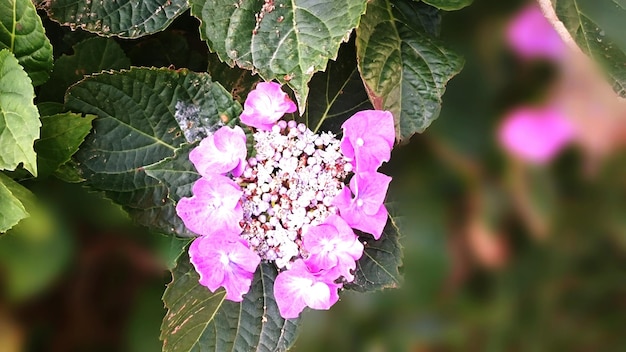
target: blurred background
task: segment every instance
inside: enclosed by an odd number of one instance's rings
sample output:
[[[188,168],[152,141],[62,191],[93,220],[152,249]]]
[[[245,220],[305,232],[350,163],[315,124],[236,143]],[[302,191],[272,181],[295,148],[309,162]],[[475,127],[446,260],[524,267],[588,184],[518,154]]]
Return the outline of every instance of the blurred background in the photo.
[[[426,132],[395,148],[390,162],[381,170],[393,177],[389,197],[391,210],[398,215],[404,249],[403,278],[402,288],[369,294],[346,292],[330,311],[307,311],[294,352],[333,351],[626,351],[626,155],[622,147],[625,114],[583,79],[575,59],[558,55],[526,55],[506,36],[512,23],[529,6],[527,1],[478,0],[463,10],[444,14],[441,37],[467,60],[463,71],[448,83],[440,116]],[[164,311],[161,295],[170,278],[167,269],[186,242],[151,233],[132,224],[121,209],[76,184],[68,184],[51,178],[28,185],[38,198],[42,213],[10,235],[0,237],[0,351],[160,351],[159,330]],[[187,67],[201,72],[214,61],[197,36],[197,22],[184,15],[166,31],[147,40],[119,41],[122,47],[142,49],[126,52],[134,65]],[[550,139],[550,126],[536,123],[522,137],[502,137],[521,106],[539,111],[528,120],[541,120],[542,109],[559,109],[559,117],[571,132],[548,147],[536,141]],[[54,46],[56,56],[71,51],[71,45],[88,36],[45,22],[49,35],[61,38]],[[545,152],[539,157],[523,148],[531,144]],[[608,122],[597,111],[616,117]]]

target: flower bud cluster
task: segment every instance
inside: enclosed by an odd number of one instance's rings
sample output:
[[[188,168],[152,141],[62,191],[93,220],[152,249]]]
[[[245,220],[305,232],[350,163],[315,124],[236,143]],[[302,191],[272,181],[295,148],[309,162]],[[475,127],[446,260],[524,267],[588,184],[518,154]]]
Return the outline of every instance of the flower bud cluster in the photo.
[[[294,121],[280,121],[268,131],[257,131],[254,135],[256,155],[247,161],[248,166],[240,177],[234,179],[242,188],[243,220],[239,223],[243,229],[241,236],[249,242],[251,248],[263,259],[274,261],[279,269],[288,268],[293,257],[306,257],[301,244],[301,234],[303,226],[320,224],[331,214],[337,214],[337,209],[332,204],[333,200],[341,190],[345,179],[352,167],[340,151],[340,141],[336,139],[332,133],[326,132],[315,134],[303,124],[298,124]]]
[[[340,141],[330,132],[315,133],[294,121],[279,121],[287,112],[296,112],[296,106],[275,82],[262,82],[248,95],[240,119],[246,126],[255,128],[253,156],[247,156],[245,131],[240,127],[223,127],[205,138],[190,152],[189,157],[201,176],[192,187],[193,196],[181,198],[176,207],[177,213],[189,229],[199,235],[189,247],[189,257],[200,277],[199,283],[214,291],[223,286],[228,300],[241,301],[249,289],[255,272],[262,259],[276,264],[279,272],[274,281],[274,299],[283,318],[296,318],[304,308],[329,309],[338,299],[338,292],[344,283],[354,281],[358,261],[362,256],[365,247],[355,229],[371,235],[376,240],[380,238],[388,218],[384,201],[391,178],[378,172],[378,168],[389,159],[395,136],[393,116],[389,112],[374,110],[359,111],[342,124],[343,135]]]

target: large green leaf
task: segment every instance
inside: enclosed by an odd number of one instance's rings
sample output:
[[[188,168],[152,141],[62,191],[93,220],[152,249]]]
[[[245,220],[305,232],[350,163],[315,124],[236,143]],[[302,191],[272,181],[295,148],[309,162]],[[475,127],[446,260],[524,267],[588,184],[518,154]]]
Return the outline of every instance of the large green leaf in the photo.
[[[423,0],[423,2],[440,9],[448,11],[460,9],[470,5],[474,0]]]
[[[124,52],[114,40],[106,38],[96,37],[84,40],[73,47],[73,55],[63,55],[55,61],[54,68],[51,74],[50,80],[43,85],[38,95],[39,101],[55,101],[62,102],[66,89],[71,85],[82,79],[87,75],[100,72],[104,70],[118,70],[130,67],[130,61],[126,56]]]
[[[50,0],[40,3],[50,18],[64,25],[70,26],[72,29],[81,28],[88,31],[97,33],[102,36],[118,36],[124,38],[136,38],[163,30],[178,16],[188,9],[189,5],[186,0],[146,0],[142,1],[130,0],[110,1],[74,0]]]
[[[365,10],[366,0],[330,0],[326,1],[308,0],[274,0],[270,1],[258,0],[243,1],[223,0],[191,0],[192,14],[201,20],[201,33],[212,51],[217,53],[221,60],[232,66],[236,65],[256,71],[266,80],[276,79],[282,83],[287,83],[294,91],[299,104],[300,112],[304,112],[305,103],[308,93],[307,83],[315,72],[324,70],[328,60],[335,57],[341,43],[349,38],[349,34],[358,24],[361,16]]]
[[[226,122],[231,121],[241,112],[241,108],[220,85],[211,81],[209,75],[180,70],[134,68],[128,71],[101,74],[90,77],[71,87],[66,97],[66,105],[70,110],[93,114],[99,116],[93,122],[93,132],[89,135],[76,155],[82,175],[93,188],[104,191],[109,198],[122,205],[137,222],[164,232],[189,235],[175,212],[175,204],[169,197],[169,189],[164,183],[146,174],[146,168],[176,154],[180,146],[197,141]]]
[[[0,171],[0,233],[3,233],[10,229],[17,224],[23,219],[29,216],[29,214],[23,202],[24,195],[32,197],[29,191]]]
[[[446,82],[462,69],[463,59],[434,38],[433,34],[438,32],[437,15],[431,7],[411,1],[403,0],[396,1],[392,4],[390,0],[374,0],[368,4],[367,13],[363,18],[357,32],[357,53],[359,68],[374,107],[391,111],[396,119],[397,138],[408,138],[416,132],[423,132],[438,115],[441,107],[441,98],[444,93]]]
[[[40,17],[39,17],[33,4],[30,0],[0,0],[0,49],[9,49],[15,56],[26,71],[31,79],[34,86],[38,86],[47,80],[53,64],[53,55],[52,46],[45,34],[44,28]]]
[[[94,114],[83,117],[79,114],[71,113],[62,113],[54,115],[41,117],[41,138],[35,142],[35,149],[37,153],[37,160],[40,177],[48,176],[54,172],[63,164],[69,161],[91,129],[91,121],[95,118]]]
[[[606,69],[614,89],[621,97],[626,97],[626,52],[626,12],[626,0],[553,0],[553,5],[558,16],[583,51]]]
[[[309,85],[311,94],[308,101],[307,108],[302,118],[304,122],[312,131],[316,132],[320,130],[331,131],[339,134],[341,124],[352,115],[358,111],[372,108],[358,71],[356,63],[356,54],[353,40],[342,45],[336,61],[330,61],[326,71],[315,74]]]
[[[13,170],[21,163],[32,175],[37,175],[36,155],[34,150],[33,143],[39,136],[40,121],[37,109],[33,102],[34,96],[34,89],[26,73],[9,50],[4,49],[0,51],[0,151],[0,170]]]
[[[164,183],[170,191],[169,196],[173,201],[177,202],[183,197],[190,197],[192,194],[191,188],[195,182],[200,176],[194,166],[189,160],[189,152],[196,146],[189,144],[181,147],[173,157],[165,159],[161,162],[145,167],[146,174]]]
[[[402,265],[402,248],[399,242],[399,230],[392,215],[390,216],[381,236],[380,240],[373,240],[370,235],[369,238],[364,244],[364,253],[357,263],[357,268],[354,281],[344,287],[348,289],[364,292],[389,288],[398,288],[401,281],[401,275],[398,268]]]
[[[166,289],[163,299],[168,310],[161,327],[164,352],[183,351],[286,351],[294,342],[297,335],[298,319],[285,320],[281,318],[273,295],[273,285],[277,272],[273,264],[261,263],[255,274],[250,290],[241,303],[225,300],[225,291],[221,289],[213,293],[198,283],[199,278],[187,256],[181,256],[177,267],[173,272],[173,280]]]

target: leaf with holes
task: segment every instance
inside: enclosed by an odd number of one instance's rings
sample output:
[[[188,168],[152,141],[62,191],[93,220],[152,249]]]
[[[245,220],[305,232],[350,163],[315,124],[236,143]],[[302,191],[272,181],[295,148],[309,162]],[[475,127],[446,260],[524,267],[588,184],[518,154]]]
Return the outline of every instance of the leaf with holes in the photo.
[[[71,85],[84,78],[84,76],[100,72],[104,70],[118,70],[130,67],[130,61],[121,48],[114,40],[106,38],[94,37],[85,40],[77,44],[73,48],[73,55],[63,55],[55,61],[54,68],[51,74],[50,80],[43,85],[38,95],[39,101],[49,101],[62,102],[66,89]]]
[[[306,111],[301,119],[312,131],[317,132],[321,130],[339,133],[341,128],[341,124],[356,112],[372,108],[356,65],[356,54],[353,40],[342,45],[336,61],[330,61],[326,71],[315,74],[309,85],[311,94],[308,102]]]
[[[45,10],[50,18],[73,29],[79,28],[105,36],[116,36],[124,38],[135,38],[158,32],[165,29],[173,20],[189,8],[187,0],[155,0],[133,1],[123,0],[119,1],[87,0],[45,0],[39,5]]]
[[[583,51],[590,57],[604,67],[610,78],[614,90],[622,97],[626,97],[626,47],[626,38],[624,34],[626,30],[626,2],[622,0],[595,1],[591,0],[552,0],[557,15]]]
[[[396,120],[397,138],[407,138],[417,132],[423,132],[439,114],[446,83],[462,69],[463,59],[434,38],[433,34],[438,32],[437,14],[432,7],[406,0],[394,1],[394,6],[387,0],[374,0],[368,4],[367,12],[357,30],[357,53],[359,68],[371,101],[376,109],[391,110]]]
[[[0,151],[0,170],[14,170],[20,163],[33,175],[37,175],[36,155],[34,150],[33,143],[39,136],[39,129],[40,125],[39,114],[36,107],[33,103],[34,95],[34,89],[26,73],[9,50],[4,49],[0,51]]]
[[[191,0],[192,14],[201,20],[201,33],[212,51],[217,53],[221,60],[229,64],[256,71],[266,80],[277,80],[282,83],[286,83],[294,90],[301,114],[303,113],[308,92],[307,83],[315,72],[324,70],[329,59],[336,57],[340,44],[348,40],[350,32],[358,25],[361,16],[365,10],[366,0],[297,1],[275,0],[270,1],[258,0],[243,1],[239,0]]]
[[[83,177],[91,187],[105,192],[108,197],[122,205],[137,222],[164,232],[182,235],[190,235],[175,212],[175,204],[169,197],[169,190],[166,184],[146,174],[146,168],[174,156],[183,145],[196,142],[225,123],[234,121],[241,111],[240,107],[220,85],[211,81],[208,74],[179,70],[135,68],[127,71],[107,73],[92,76],[71,87],[66,96],[66,107],[73,111],[98,115],[93,122],[93,130],[75,156]]]
[[[46,35],[41,19],[38,15],[34,6],[30,0],[0,0],[0,49],[9,49],[15,56],[28,74],[34,86],[42,85],[48,78],[53,65],[53,57],[52,46]]]
[[[225,291],[220,289],[214,293],[198,283],[199,277],[186,255],[182,255],[172,274],[173,278],[166,290],[163,299],[168,310],[161,327],[161,338],[164,352],[171,352],[199,350],[208,351],[285,351],[295,342],[299,320],[295,319],[286,320],[281,318],[273,295],[273,284],[278,272],[272,264],[261,263],[255,274],[250,290],[241,303],[225,300]]]

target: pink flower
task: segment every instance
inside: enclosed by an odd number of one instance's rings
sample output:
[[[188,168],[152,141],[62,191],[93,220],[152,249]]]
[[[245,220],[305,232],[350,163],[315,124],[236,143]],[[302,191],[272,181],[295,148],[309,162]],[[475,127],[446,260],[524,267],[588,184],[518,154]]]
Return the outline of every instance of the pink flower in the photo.
[[[286,319],[296,318],[306,306],[314,309],[327,310],[338,301],[338,289],[342,286],[328,280],[324,277],[310,272],[302,259],[298,259],[292,264],[291,268],[278,274],[274,283],[274,294],[281,316]]]
[[[247,125],[254,127],[261,130],[270,130],[275,122],[279,120],[285,113],[295,112],[297,108],[295,104],[286,93],[281,90],[281,85],[274,82],[260,82],[253,91],[250,92],[244,104],[244,110],[240,116],[241,121]]]
[[[336,215],[330,215],[322,224],[310,227],[302,234],[303,246],[305,250],[309,253],[309,257],[305,261],[308,268],[313,272],[328,271],[327,277],[334,280],[342,276],[349,282],[354,280],[354,276],[351,271],[356,269],[356,262],[362,255],[364,247],[348,224],[340,217]]]
[[[199,173],[205,177],[216,174],[224,174],[232,171],[234,176],[240,176],[245,165],[247,152],[246,143],[246,136],[243,130],[238,126],[231,128],[224,126],[201,141],[198,147],[194,148],[189,154],[189,158],[195,166]]]
[[[506,116],[501,125],[498,133],[499,141],[504,148],[512,154],[528,162],[536,164],[543,164],[548,162],[566,146],[575,137],[575,131],[574,127],[570,121],[558,111],[553,108],[536,109],[523,107],[513,111]]]
[[[343,137],[341,141],[341,149],[344,156],[352,159],[352,163],[356,172],[367,171],[376,171],[379,166],[385,161],[390,159],[391,152],[395,139],[394,117],[389,111],[373,110],[365,110],[356,113],[342,124],[343,133]]]
[[[521,56],[528,59],[535,58],[561,59],[566,52],[566,47],[556,31],[544,16],[539,7],[535,4],[531,4],[520,11],[510,22],[506,32],[506,37],[509,44],[516,53]]]
[[[196,238],[189,248],[189,254],[191,262],[200,276],[199,282],[214,292],[220,287],[224,287],[226,291],[226,299],[238,302],[243,301],[243,295],[249,291],[253,276],[260,261],[260,257],[248,247],[247,243],[237,235],[225,232]]]
[[[379,239],[387,221],[388,213],[383,203],[391,177],[377,172],[362,172],[354,175],[350,181],[350,188],[344,187],[340,193],[334,198],[333,203],[339,210],[341,217],[353,228],[372,234],[375,239]]]
[[[227,177],[220,175],[215,175],[209,178],[202,177],[196,181],[192,188],[193,196],[189,198],[185,197],[180,199],[176,207],[177,214],[191,231],[200,235],[209,235],[224,232],[239,234],[242,230],[239,224],[243,217],[243,211],[240,203],[240,199],[243,193],[238,185],[233,181]]]

